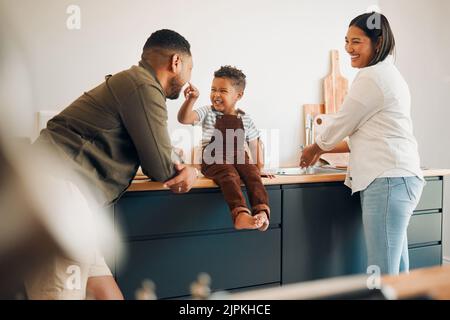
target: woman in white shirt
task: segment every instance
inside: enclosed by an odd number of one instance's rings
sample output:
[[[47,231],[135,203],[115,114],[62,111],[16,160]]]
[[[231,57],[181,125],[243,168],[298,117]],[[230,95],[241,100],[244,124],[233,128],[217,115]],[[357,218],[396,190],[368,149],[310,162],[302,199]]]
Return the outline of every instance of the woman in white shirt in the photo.
[[[316,139],[314,144],[304,148],[299,165],[304,168],[313,165],[323,153],[334,153],[351,152],[345,185],[352,187],[352,193],[360,192],[364,227],[369,266],[379,267],[381,273],[397,274],[409,270],[407,227],[411,216],[420,198],[424,184],[416,140],[413,133],[410,111],[411,100],[408,86],[393,62],[392,54],[395,47],[395,40],[388,21],[384,15],[377,13],[369,13],[358,16],[350,24],[346,38],[346,51],[350,54],[352,66],[360,69],[339,112],[333,115],[330,124]]]

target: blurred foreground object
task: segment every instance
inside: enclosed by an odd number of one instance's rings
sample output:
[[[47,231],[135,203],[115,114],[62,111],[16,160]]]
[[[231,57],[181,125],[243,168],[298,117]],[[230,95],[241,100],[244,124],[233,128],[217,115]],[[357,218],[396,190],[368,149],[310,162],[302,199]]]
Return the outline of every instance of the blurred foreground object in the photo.
[[[156,292],[155,291],[156,287],[154,282],[150,280],[147,279],[142,282],[142,287],[136,290],[135,296],[136,300],[157,300]]]
[[[10,299],[15,297],[22,287],[24,278],[54,256],[63,253],[62,247],[47,228],[40,217],[40,208],[33,202],[23,181],[8,156],[3,142],[0,137],[0,248],[0,299]]]
[[[95,199],[89,197],[88,189],[73,172],[49,153],[36,151],[13,139],[1,135],[0,141],[0,298],[13,299],[23,286],[24,282],[28,284],[27,291],[32,288],[34,292],[44,286],[45,278],[64,277],[58,290],[67,290],[67,286],[78,287],[77,290],[85,290],[86,283],[78,284],[80,280],[69,278],[78,276],[75,268],[65,268],[57,274],[54,269],[55,261],[66,259],[82,264],[89,263],[96,258],[97,250],[101,249],[104,256],[112,255],[115,247],[120,249],[120,244],[113,231],[112,225],[106,212],[95,205]],[[59,296],[48,295],[49,300]],[[41,295],[38,299],[46,299],[46,295]],[[61,296],[71,298],[69,287],[69,295]]]
[[[92,257],[94,249],[101,249],[104,256],[120,248],[120,243],[114,235],[112,225],[108,219],[107,213],[95,206],[86,184],[76,184],[78,176],[75,172],[67,167],[67,162],[48,152],[31,153],[29,138],[14,138],[18,136],[30,137],[34,135],[32,114],[35,109],[37,92],[33,92],[29,55],[24,50],[16,31],[11,24],[10,17],[0,9],[0,189],[0,299],[23,298],[24,280],[39,278],[43,275],[52,273],[51,265],[58,259],[70,259],[82,263]],[[71,285],[78,284],[76,280],[64,283]],[[71,269],[63,272],[66,278]],[[93,210],[87,210],[92,205]]]
[[[225,299],[240,300],[450,300],[450,265],[443,265],[427,268],[416,269],[408,273],[402,273],[399,275],[381,275],[379,279],[379,288],[373,287],[374,276],[370,274],[352,275],[291,284],[278,287],[265,289],[251,290],[230,295]]]
[[[203,300],[208,299],[211,293],[210,284],[211,286],[211,278],[209,274],[203,272],[198,275],[197,280],[192,283],[191,282],[190,290],[192,298],[192,299],[197,300]]]
[[[260,289],[243,292],[230,295],[228,299],[237,300],[385,300],[390,299],[389,288],[373,289],[369,289],[367,285],[369,275],[361,274],[363,275],[355,275],[303,282],[265,289]]]

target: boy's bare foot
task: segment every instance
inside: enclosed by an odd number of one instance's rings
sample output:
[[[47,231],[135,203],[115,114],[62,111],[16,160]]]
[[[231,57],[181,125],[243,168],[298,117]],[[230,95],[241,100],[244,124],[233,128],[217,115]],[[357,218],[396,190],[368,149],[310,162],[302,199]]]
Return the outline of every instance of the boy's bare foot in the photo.
[[[263,225],[264,221],[259,218],[255,217],[257,216],[252,216],[246,212],[242,210],[236,217],[234,225],[236,229],[240,230],[243,229],[257,229],[263,227]]]
[[[256,218],[259,222],[257,223],[261,226],[257,229],[261,231],[265,231],[268,229],[269,225],[269,220],[265,211],[261,211],[255,215],[254,218]]]

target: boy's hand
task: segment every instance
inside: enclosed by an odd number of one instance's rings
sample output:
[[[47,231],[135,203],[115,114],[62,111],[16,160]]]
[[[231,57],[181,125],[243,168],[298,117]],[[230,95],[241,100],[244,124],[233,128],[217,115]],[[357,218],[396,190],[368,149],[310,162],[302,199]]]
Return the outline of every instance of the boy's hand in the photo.
[[[184,95],[186,100],[197,100],[200,94],[197,88],[190,83],[188,83],[188,85],[186,89],[184,91]]]
[[[266,171],[261,171],[260,174],[261,177],[269,178],[270,179],[274,179],[275,177],[276,176],[270,173],[264,172]]]

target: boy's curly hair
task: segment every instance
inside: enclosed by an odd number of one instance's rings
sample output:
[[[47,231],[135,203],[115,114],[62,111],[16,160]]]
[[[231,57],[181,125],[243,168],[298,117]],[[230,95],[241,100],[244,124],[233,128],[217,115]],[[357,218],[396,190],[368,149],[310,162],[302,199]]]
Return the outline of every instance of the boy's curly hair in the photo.
[[[235,67],[234,67],[228,65],[224,66],[221,66],[220,69],[214,72],[214,77],[219,78],[226,78],[231,80],[233,86],[238,89],[244,91],[246,86],[246,75],[240,70]]]

